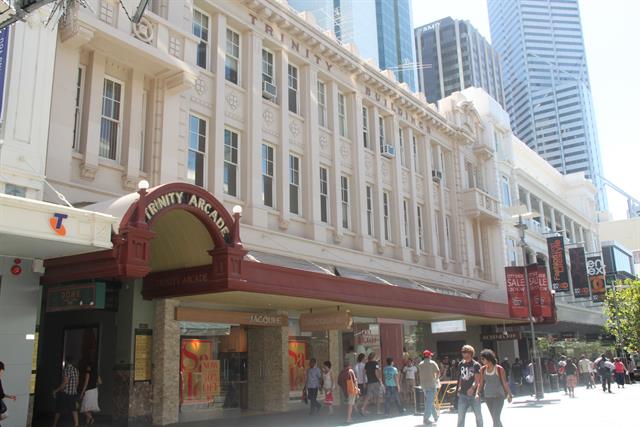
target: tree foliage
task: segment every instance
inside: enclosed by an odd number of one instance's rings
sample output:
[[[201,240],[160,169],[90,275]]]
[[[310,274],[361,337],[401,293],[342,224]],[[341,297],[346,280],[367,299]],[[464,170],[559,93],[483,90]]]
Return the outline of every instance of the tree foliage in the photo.
[[[616,341],[622,345],[628,351],[637,351],[640,347],[640,280],[627,280],[623,282],[616,282],[614,289],[610,289],[607,293],[607,297],[605,303],[605,314],[607,318],[605,325],[606,330],[611,334],[616,337]]]

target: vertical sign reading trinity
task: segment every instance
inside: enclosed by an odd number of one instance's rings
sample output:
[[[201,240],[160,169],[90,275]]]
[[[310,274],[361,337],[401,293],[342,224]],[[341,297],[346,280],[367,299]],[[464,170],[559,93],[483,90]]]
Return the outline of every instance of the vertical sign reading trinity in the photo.
[[[569,249],[569,254],[571,265],[571,276],[573,285],[574,298],[587,298],[590,296],[589,283],[587,276],[587,264],[583,247],[575,247]]]
[[[603,302],[606,294],[605,281],[605,267],[600,255],[587,257],[586,266],[588,276],[588,280],[592,290],[592,302]]]
[[[4,27],[6,28],[0,29],[0,122],[2,122],[4,117],[4,98],[6,77],[7,71],[6,72],[7,64],[7,54],[9,46],[9,27]]]
[[[568,275],[563,236],[554,236],[547,238],[548,252],[550,262],[551,282],[553,290],[557,292],[569,292],[570,290],[568,279]]]

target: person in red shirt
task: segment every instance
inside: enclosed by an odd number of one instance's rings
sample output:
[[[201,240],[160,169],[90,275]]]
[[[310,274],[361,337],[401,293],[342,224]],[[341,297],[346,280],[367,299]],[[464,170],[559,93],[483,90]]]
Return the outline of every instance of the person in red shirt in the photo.
[[[616,381],[618,388],[622,387],[624,389],[625,381],[626,367],[620,359],[621,358],[615,358],[614,361],[614,369]]]

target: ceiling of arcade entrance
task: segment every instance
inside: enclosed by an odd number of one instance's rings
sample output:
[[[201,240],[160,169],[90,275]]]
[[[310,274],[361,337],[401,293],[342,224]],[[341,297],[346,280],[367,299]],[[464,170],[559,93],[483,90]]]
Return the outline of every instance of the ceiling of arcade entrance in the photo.
[[[206,265],[211,264],[211,257],[207,251],[214,249],[215,245],[207,229],[197,218],[187,211],[180,209],[176,209],[167,212],[157,219],[152,228],[155,234],[150,246],[151,271],[155,272]]]

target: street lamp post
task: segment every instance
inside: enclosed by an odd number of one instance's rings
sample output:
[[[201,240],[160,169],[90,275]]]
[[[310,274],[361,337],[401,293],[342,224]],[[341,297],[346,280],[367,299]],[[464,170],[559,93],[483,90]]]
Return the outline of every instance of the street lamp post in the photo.
[[[542,377],[542,370],[541,361],[538,352],[535,334],[534,320],[532,308],[530,287],[529,283],[527,265],[527,247],[525,239],[525,230],[527,229],[527,225],[523,221],[523,215],[518,215],[518,222],[515,227],[519,229],[520,235],[520,243],[522,247],[525,282],[525,286],[528,304],[528,313],[530,328],[532,347],[532,356],[535,362],[533,387],[536,400],[540,400],[544,398],[544,393]]]

